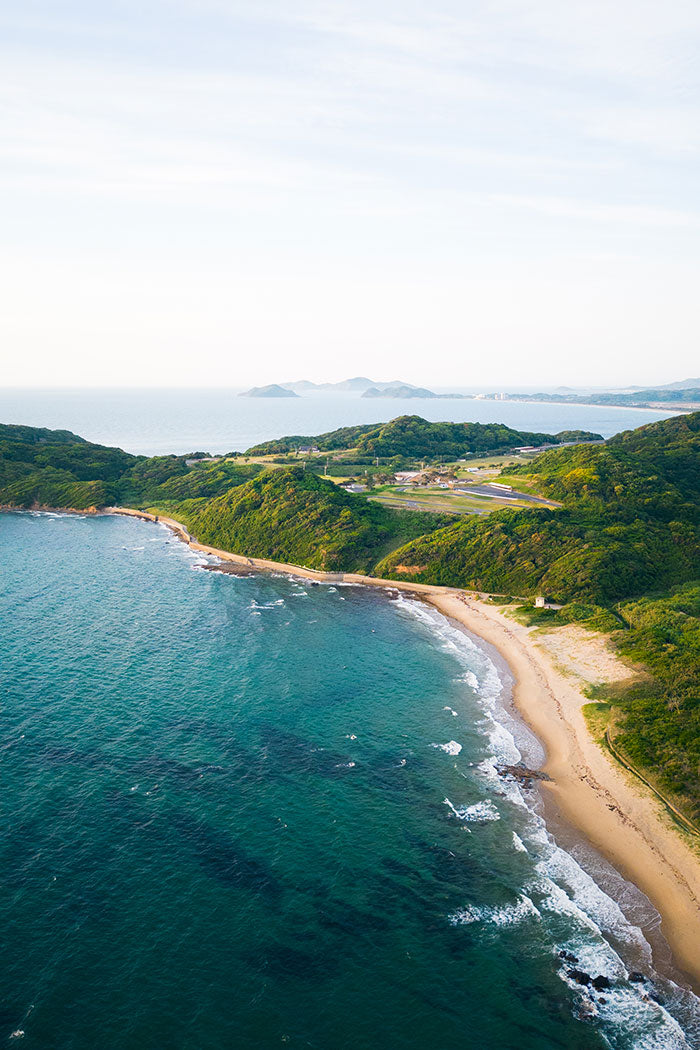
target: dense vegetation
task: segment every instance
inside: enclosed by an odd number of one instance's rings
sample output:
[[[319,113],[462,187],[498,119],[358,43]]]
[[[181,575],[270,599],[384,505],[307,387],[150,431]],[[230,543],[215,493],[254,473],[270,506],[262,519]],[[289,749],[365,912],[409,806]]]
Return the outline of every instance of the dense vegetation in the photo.
[[[549,451],[509,472],[525,485],[563,503],[562,510],[535,509],[499,511],[482,520],[464,519],[396,551],[378,567],[378,572],[428,582],[476,587],[483,590],[524,595],[542,592],[560,601],[589,600],[602,605],[690,579],[697,571],[700,543],[700,413],[668,420],[618,436],[604,445],[580,446]]]
[[[439,524],[440,520],[423,514],[394,511],[348,493],[330,481],[298,468],[265,471],[249,482],[211,500],[193,500],[177,505],[177,515],[203,543],[250,556],[289,562],[323,570],[369,572],[379,559],[391,549]]]
[[[193,469],[187,465],[186,457],[169,456],[155,457],[134,456],[121,450],[91,443],[66,431],[54,431],[37,428],[0,425],[0,505],[19,507],[45,506],[81,509],[117,504],[136,506],[199,496],[213,496],[253,477],[260,469],[254,466],[240,466],[228,461],[198,464]]]
[[[244,466],[225,459],[188,465],[184,456],[142,457],[87,442],[66,432],[0,427],[0,505],[23,508],[37,506],[82,509],[112,505],[161,508],[182,520],[203,542],[249,555],[303,564],[322,569],[367,571],[391,549],[442,523],[449,519],[391,510],[344,491],[331,482],[299,467],[261,472],[258,466]]]
[[[700,824],[700,582],[696,581],[674,589],[668,595],[623,603],[618,609],[629,629],[619,634],[618,645],[624,655],[650,669],[651,677],[643,678],[616,697],[614,740],[635,765],[651,772],[662,788],[688,804],[691,816]]]
[[[316,447],[321,451],[333,451],[352,448],[373,457],[392,458],[398,456],[417,459],[457,459],[472,453],[494,453],[528,445],[557,444],[570,441],[589,441],[602,440],[599,435],[581,431],[568,431],[554,435],[538,432],[521,432],[500,424],[430,422],[419,416],[412,415],[399,417],[389,422],[343,428],[316,436],[291,436],[260,444],[248,450],[248,455],[276,455],[295,451],[301,447]]]

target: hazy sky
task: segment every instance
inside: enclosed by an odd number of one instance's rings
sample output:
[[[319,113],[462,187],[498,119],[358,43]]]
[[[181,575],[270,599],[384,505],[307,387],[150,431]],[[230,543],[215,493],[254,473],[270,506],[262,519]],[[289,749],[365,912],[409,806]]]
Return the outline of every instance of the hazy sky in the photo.
[[[1,384],[236,385],[298,378],[335,379],[358,373],[435,384],[662,383],[700,373],[700,205],[698,200],[700,4],[695,0],[532,0],[325,0],[27,0],[0,4]]]

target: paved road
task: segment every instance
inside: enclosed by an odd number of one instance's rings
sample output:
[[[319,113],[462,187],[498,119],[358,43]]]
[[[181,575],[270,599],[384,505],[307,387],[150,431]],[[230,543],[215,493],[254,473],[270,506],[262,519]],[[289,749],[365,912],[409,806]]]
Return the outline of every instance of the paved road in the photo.
[[[481,485],[469,485],[462,488],[455,488],[454,491],[459,494],[470,496],[484,496],[490,498],[497,498],[505,500],[524,500],[552,507],[559,506],[556,502],[535,496],[531,494],[512,489],[505,489],[488,484]]]

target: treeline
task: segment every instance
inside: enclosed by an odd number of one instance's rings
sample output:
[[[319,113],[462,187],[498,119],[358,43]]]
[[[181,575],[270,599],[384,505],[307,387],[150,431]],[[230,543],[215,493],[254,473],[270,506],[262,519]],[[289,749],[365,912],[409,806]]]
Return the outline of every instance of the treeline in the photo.
[[[574,441],[601,441],[601,435],[578,430],[561,432],[554,435],[541,432],[528,432],[518,431],[502,424],[430,422],[417,415],[400,416],[390,422],[343,428],[315,436],[293,435],[257,445],[248,450],[247,455],[279,455],[297,451],[300,447],[316,447],[321,451],[331,452],[351,448],[372,457],[391,458],[398,456],[415,459],[458,459],[468,454],[504,452],[520,446],[554,445]]]

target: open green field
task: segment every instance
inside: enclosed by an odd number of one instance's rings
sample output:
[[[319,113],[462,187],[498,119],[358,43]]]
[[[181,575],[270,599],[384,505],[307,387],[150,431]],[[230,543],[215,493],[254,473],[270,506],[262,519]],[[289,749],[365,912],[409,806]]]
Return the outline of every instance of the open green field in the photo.
[[[426,511],[459,515],[472,514],[487,514],[503,508],[519,509],[531,505],[527,501],[484,497],[478,495],[468,496],[435,487],[408,487],[404,485],[391,485],[374,489],[367,494],[369,499],[400,509]]]

